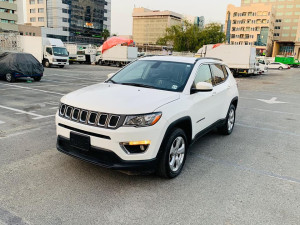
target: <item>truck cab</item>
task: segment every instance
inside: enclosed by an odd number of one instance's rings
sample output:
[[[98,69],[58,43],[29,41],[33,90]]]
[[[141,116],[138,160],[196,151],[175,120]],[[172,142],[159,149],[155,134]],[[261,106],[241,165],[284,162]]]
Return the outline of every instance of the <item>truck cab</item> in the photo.
[[[46,67],[51,67],[51,65],[53,65],[58,66],[62,68],[66,65],[69,65],[69,54],[66,48],[64,47],[55,46],[49,45],[45,45],[44,48],[43,61],[43,65]]]

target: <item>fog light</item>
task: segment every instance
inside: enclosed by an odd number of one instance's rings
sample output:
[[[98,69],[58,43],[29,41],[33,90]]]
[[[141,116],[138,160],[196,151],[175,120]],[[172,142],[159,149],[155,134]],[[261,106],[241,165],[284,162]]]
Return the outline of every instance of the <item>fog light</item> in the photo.
[[[149,147],[151,142],[152,141],[147,140],[145,141],[133,141],[125,143],[120,143],[121,148],[128,154],[137,154],[145,152]]]

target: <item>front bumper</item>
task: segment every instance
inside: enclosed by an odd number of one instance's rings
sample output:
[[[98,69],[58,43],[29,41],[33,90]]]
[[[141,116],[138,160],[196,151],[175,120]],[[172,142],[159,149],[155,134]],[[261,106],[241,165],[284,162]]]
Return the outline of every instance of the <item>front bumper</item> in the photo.
[[[55,65],[69,65],[69,62],[53,62],[50,64]]]
[[[167,125],[167,121],[161,118],[159,122],[153,126],[149,127],[142,128],[126,127],[120,127],[116,129],[108,129],[95,126],[91,126],[72,121],[61,117],[57,114],[56,119],[57,136],[69,140],[70,138],[70,133],[73,132],[84,135],[90,137],[90,143],[93,148],[104,149],[114,153],[117,157],[124,161],[141,161],[145,161],[152,160],[156,158],[159,150],[166,131]],[[131,141],[143,141],[145,140],[150,140],[151,143],[146,151],[136,154],[129,154],[124,151],[120,145],[120,143],[127,143]]]
[[[61,136],[58,136],[57,141],[57,149],[61,152],[71,156],[93,164],[107,168],[116,170],[137,171],[143,171],[148,172],[155,171],[157,159],[138,161],[129,161],[123,160],[119,157],[113,152],[95,147],[91,147],[90,151],[83,151],[71,146],[70,140]]]

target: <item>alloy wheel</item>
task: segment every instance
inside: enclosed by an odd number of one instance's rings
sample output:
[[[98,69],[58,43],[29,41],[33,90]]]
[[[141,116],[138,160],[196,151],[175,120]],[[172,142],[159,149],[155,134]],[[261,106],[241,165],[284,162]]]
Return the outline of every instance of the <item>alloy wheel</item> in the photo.
[[[230,111],[228,117],[228,121],[227,128],[228,126],[228,131],[231,131],[233,128],[235,120],[235,114],[234,109],[230,109]]]
[[[171,146],[169,157],[169,165],[172,172],[177,172],[181,167],[183,163],[185,154],[185,142],[183,137],[179,136],[173,142]]]

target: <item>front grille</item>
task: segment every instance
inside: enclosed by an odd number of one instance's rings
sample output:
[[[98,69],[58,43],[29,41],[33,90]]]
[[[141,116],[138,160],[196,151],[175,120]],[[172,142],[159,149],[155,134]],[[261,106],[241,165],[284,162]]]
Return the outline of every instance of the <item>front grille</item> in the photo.
[[[57,59],[57,62],[67,62],[67,60],[65,59]]]
[[[71,106],[63,104],[61,104],[59,111],[59,115],[64,118],[67,119],[80,123],[92,126],[96,126],[111,129],[116,129],[120,127],[123,123],[125,119],[125,116],[121,115],[116,115],[108,113],[97,112],[78,108]]]

